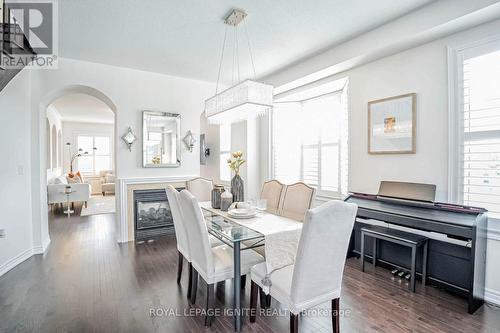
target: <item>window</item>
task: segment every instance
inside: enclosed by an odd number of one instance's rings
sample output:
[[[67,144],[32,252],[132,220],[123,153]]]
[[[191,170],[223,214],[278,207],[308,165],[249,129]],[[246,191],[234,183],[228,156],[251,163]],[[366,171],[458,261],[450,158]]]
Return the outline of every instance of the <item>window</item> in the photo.
[[[227,161],[230,157],[231,151],[231,124],[223,124],[219,126],[220,154],[219,171],[220,175],[219,176],[221,181],[225,181],[229,182],[231,178],[231,171],[227,165]]]
[[[500,75],[500,43],[496,42],[465,49],[459,51],[457,57],[458,71],[456,88],[458,97],[455,109],[456,114],[455,125],[458,129],[453,148],[456,153],[452,180],[452,200],[465,205],[482,207],[488,209],[490,217],[500,218]]]
[[[78,149],[82,149],[82,155],[82,156],[78,158],[78,170],[84,174],[89,175],[98,175],[100,171],[112,169],[111,140],[109,136],[99,136],[81,135],[77,137]],[[83,153],[88,152],[88,154],[83,154]]]
[[[318,189],[318,195],[329,196],[340,196],[347,192],[347,164],[348,160],[347,141],[347,85],[343,90],[326,93],[313,90],[308,93],[306,99],[292,101],[294,97],[288,96],[286,102],[277,102],[273,108],[272,117],[272,172],[275,179],[287,184],[302,181]],[[304,92],[299,95],[305,97]]]

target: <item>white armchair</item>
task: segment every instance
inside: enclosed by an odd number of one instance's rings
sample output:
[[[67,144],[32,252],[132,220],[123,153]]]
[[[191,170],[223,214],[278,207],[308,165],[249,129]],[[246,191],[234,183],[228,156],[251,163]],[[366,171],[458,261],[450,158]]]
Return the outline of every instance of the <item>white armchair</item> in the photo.
[[[101,170],[100,173],[101,191],[103,196],[107,195],[106,194],[106,193],[110,193],[114,194],[115,192],[115,176],[112,170]]]
[[[271,180],[264,183],[262,187],[260,198],[267,200],[267,211],[274,214],[279,214],[279,210],[282,199],[283,193],[284,193],[285,185],[280,182],[276,180]]]
[[[312,187],[302,182],[297,183],[286,186],[283,197],[280,215],[299,221],[303,221],[307,210],[310,209],[314,201],[315,193],[315,189]]]
[[[65,193],[64,194],[66,186],[71,186],[71,188],[74,192],[69,195],[69,202],[84,202],[87,206],[87,202],[90,198],[91,192],[91,185],[87,183],[68,183],[65,176],[61,176],[54,179],[47,185],[48,203],[49,204],[63,203],[68,201],[67,196]]]
[[[188,191],[200,202],[207,201],[211,201],[211,192],[213,188],[213,184],[212,180],[201,178],[203,177],[198,177],[191,180],[187,181],[186,186]]]

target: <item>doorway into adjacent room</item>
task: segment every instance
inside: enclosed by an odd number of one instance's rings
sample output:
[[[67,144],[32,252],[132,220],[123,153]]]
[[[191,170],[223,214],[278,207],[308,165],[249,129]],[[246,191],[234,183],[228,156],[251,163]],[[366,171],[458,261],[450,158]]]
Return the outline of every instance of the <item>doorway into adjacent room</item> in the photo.
[[[70,218],[79,216],[83,217],[102,214],[116,214],[115,195],[115,115],[108,105],[99,99],[89,94],[76,92],[71,92],[56,99],[48,105],[46,113],[46,121],[47,139],[46,143],[47,187],[49,210],[49,220],[53,217],[65,216]]]

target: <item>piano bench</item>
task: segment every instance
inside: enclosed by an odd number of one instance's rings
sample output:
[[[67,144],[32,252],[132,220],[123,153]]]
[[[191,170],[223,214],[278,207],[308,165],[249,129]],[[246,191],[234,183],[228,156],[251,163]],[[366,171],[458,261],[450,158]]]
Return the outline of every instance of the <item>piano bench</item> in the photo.
[[[382,240],[410,247],[412,251],[411,258],[411,263],[410,282],[409,289],[413,292],[415,292],[416,262],[416,252],[419,247],[423,247],[422,278],[422,284],[426,285],[427,260],[428,246],[428,238],[420,235],[406,232],[400,230],[377,226],[370,226],[361,228],[361,255],[360,253],[361,268],[364,273],[365,242],[365,236],[373,237],[373,266],[375,269],[377,254],[377,240]]]

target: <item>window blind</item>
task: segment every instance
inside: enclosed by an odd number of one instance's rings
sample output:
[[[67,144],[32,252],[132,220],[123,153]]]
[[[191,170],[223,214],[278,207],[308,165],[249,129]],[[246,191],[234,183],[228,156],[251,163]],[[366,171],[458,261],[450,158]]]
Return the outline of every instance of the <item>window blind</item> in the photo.
[[[463,54],[462,77],[463,92],[462,96],[463,106],[462,122],[461,177],[462,181],[461,192],[463,203],[467,205],[483,207],[488,209],[490,217],[500,218],[500,74],[500,50],[478,55]]]

